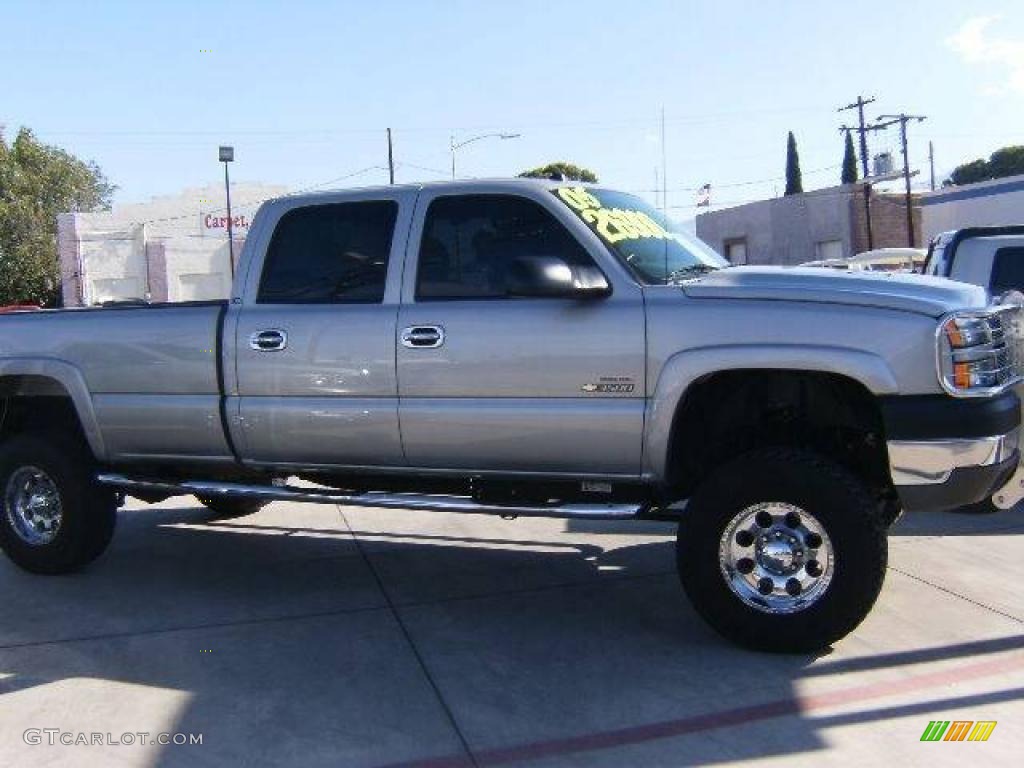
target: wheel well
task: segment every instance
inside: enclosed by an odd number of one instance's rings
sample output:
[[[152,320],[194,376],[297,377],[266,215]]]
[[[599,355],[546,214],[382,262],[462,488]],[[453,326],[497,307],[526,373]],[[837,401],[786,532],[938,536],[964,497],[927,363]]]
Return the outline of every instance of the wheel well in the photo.
[[[71,396],[60,382],[50,377],[33,375],[0,376],[0,438],[5,438],[14,434],[46,430],[58,430],[78,437],[87,445],[79,417]]]
[[[838,460],[868,482],[878,493],[888,493],[892,487],[880,408],[873,395],[861,383],[844,376],[824,372],[760,370],[747,370],[714,373],[692,384],[675,414],[669,445],[667,480],[674,493],[688,496],[708,473],[725,461],[757,447],[780,445],[810,448]]]

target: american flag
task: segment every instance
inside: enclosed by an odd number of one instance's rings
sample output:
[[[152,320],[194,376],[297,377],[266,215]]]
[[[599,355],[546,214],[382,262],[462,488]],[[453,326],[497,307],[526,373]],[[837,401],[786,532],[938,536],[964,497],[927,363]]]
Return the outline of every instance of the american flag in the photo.
[[[711,199],[711,187],[710,183],[706,183],[697,190],[696,197],[696,207],[710,207]]]

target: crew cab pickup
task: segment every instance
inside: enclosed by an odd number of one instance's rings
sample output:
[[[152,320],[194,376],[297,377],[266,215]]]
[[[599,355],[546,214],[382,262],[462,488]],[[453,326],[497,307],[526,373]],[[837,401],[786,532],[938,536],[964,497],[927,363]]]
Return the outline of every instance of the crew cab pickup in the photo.
[[[1024,226],[1019,226],[972,227],[940,233],[930,243],[924,268],[924,274],[940,276],[976,285],[987,290],[995,303],[1024,304]],[[965,507],[964,511],[988,513],[1001,509],[1009,509],[1024,499],[1024,463],[1018,467],[1014,476],[990,498],[976,504]],[[1024,394],[1024,384],[1016,387],[1018,395]]]
[[[380,188],[289,196],[265,203],[255,216],[229,301],[12,313],[0,317],[0,501],[0,544],[15,563],[37,573],[71,572],[96,558],[108,544],[125,494],[147,501],[192,494],[219,516],[250,514],[270,500],[532,516],[678,519],[677,562],[682,585],[699,613],[721,634],[748,647],[789,651],[818,649],[849,633],[871,609],[886,571],[887,528],[902,510],[950,507],[978,501],[996,490],[1017,465],[1021,326],[1018,309],[989,307],[986,290],[937,277],[731,266],[639,198],[604,188],[553,181],[507,180]]]

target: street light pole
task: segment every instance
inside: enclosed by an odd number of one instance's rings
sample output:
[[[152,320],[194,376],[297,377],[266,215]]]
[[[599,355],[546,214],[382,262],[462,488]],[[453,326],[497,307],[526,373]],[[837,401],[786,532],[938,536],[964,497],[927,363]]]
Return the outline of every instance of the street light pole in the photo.
[[[456,143],[454,135],[450,136],[451,168],[452,179],[455,180],[456,176],[456,151],[462,147],[477,141],[488,138],[497,138],[501,140],[505,140],[518,138],[522,135],[518,133],[487,133],[472,137],[463,141]]]
[[[219,160],[224,163],[225,186],[227,214],[227,226],[229,250],[229,265],[231,278],[234,279],[234,273],[235,269],[233,249],[233,229],[231,207],[229,173],[228,166],[230,162],[233,162],[233,146],[219,146]]]

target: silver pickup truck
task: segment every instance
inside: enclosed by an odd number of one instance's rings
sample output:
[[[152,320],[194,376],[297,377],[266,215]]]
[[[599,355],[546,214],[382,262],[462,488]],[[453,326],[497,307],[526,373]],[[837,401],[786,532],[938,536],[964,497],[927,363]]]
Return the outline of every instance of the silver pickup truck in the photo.
[[[902,511],[977,503],[1002,485],[1017,466],[1022,331],[1017,309],[989,307],[986,290],[944,279],[803,269],[733,268],[634,195],[559,182],[511,180],[392,187],[285,197],[264,204],[253,222],[229,301],[15,313],[0,317],[0,544],[13,561],[32,572],[68,572],[94,560],[108,544],[125,494],[150,502],[192,493],[218,516],[250,514],[271,499],[528,516],[678,519],[677,562],[682,585],[699,613],[724,636],[752,648],[787,651],[818,649],[849,633],[873,606],[886,572],[887,528]]]

